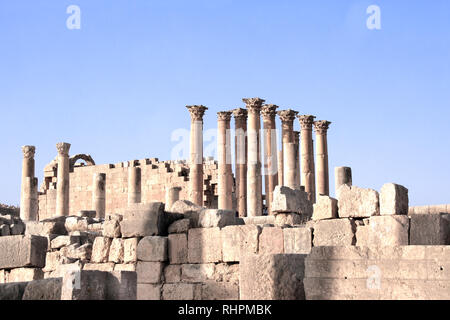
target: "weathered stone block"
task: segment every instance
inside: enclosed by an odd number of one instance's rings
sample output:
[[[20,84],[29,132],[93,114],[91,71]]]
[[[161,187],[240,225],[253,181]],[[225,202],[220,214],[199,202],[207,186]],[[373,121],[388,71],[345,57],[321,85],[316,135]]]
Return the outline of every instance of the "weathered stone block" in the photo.
[[[410,245],[450,245],[450,214],[441,213],[439,214],[410,214],[411,221],[410,232]]]
[[[391,183],[383,185],[380,191],[380,215],[407,215],[408,213],[409,200],[408,195],[408,189],[403,186]]]
[[[124,264],[115,264],[114,267],[114,271],[131,271],[135,272],[136,270],[136,263],[128,263]]]
[[[88,243],[85,244],[81,246],[78,244],[73,244],[69,246],[64,247],[60,249],[60,255],[70,259],[83,261],[87,261],[91,260],[92,254],[92,244]]]
[[[254,254],[258,253],[258,241],[262,228],[256,225],[242,225],[238,226],[228,226],[222,229],[221,230],[221,234],[223,257],[223,261],[228,262],[239,262],[242,255],[249,254]]]
[[[9,273],[8,280],[10,282],[25,282],[42,279],[44,278],[44,274],[41,268],[16,268],[12,269]]]
[[[66,273],[63,277],[63,282],[61,296],[61,300],[105,300],[106,296],[107,276],[107,272],[95,271],[86,271],[71,271]]]
[[[214,280],[218,282],[230,282],[238,284],[239,282],[239,264],[220,263],[215,265]]]
[[[65,227],[67,231],[67,232],[80,231],[88,231],[88,225],[89,223],[88,218],[85,218],[73,216],[74,217],[67,217],[65,221]]]
[[[201,292],[201,300],[239,300],[239,285],[235,283],[225,282],[205,281],[207,282],[202,283]]]
[[[112,262],[108,262],[110,263],[88,263],[84,264],[83,269],[84,270],[95,270],[99,271],[110,272],[114,270],[114,263]]]
[[[70,236],[61,235],[63,236],[58,236],[51,240],[50,245],[51,249],[60,249],[61,247],[68,246],[72,244],[79,244],[80,242],[80,237],[72,236],[68,235]]]
[[[371,217],[369,223],[370,228],[369,239],[369,244],[372,246],[397,246],[408,245],[409,239],[409,217],[402,215],[392,215],[390,216],[379,216]]]
[[[322,220],[318,221],[314,226],[314,232],[313,230],[314,237],[313,242],[315,246],[347,246],[354,245],[356,242],[355,234],[356,230],[356,226],[353,220],[349,219],[334,219],[332,220]]]
[[[47,242],[46,238],[37,236],[24,236],[20,235],[18,236],[12,236],[0,237],[0,269],[6,269],[22,267],[37,267],[41,268],[45,266],[45,260],[47,248]]]
[[[276,186],[273,193],[273,199],[271,208],[272,212],[279,213],[296,213],[307,216],[311,216],[313,212],[313,208],[312,204],[308,199],[308,194],[301,190],[296,190],[289,188],[285,186]]]
[[[191,226],[191,220],[189,219],[182,219],[174,222],[169,226],[168,230],[169,234],[176,233],[187,233],[189,229]]]
[[[260,255],[246,256],[242,259],[239,267],[240,271],[240,300],[301,300],[305,299],[305,295],[303,286],[304,270],[304,262],[306,255],[294,254],[277,254],[273,255],[259,254]]]
[[[270,215],[268,216],[264,216],[246,217],[242,218],[243,221],[245,225],[260,225],[275,224],[275,217],[274,215]]]
[[[208,264],[183,264],[181,267],[181,280],[187,282],[201,282],[214,279],[215,265],[212,263]]]
[[[137,286],[137,300],[161,300],[161,296],[162,286],[161,284],[146,284],[138,283]]]
[[[171,264],[179,264],[188,263],[188,239],[187,234],[183,233],[184,234],[169,234],[168,239],[168,248],[169,260]]]
[[[26,287],[28,283],[27,282],[23,282],[21,283],[12,283],[0,284],[0,299],[1,301],[6,300],[22,300],[23,295]]]
[[[98,237],[94,240],[91,259],[93,263],[103,263],[108,261],[109,253],[110,248],[112,240],[110,238],[104,237]]]
[[[229,225],[235,225],[237,220],[235,211],[226,210],[208,209],[203,209],[199,214],[198,227],[205,228],[210,228],[217,227],[222,228]]]
[[[144,261],[155,262],[160,262],[167,261],[168,255],[168,237],[151,236],[149,237],[144,237],[139,243],[137,249],[137,256],[138,260]]]
[[[112,272],[108,272],[106,278],[106,300],[137,300],[137,276],[136,272],[122,271],[114,271]]]
[[[284,253],[284,240],[283,229],[279,227],[263,227],[259,239],[259,254],[280,254]]]
[[[162,300],[201,300],[201,284],[181,283],[175,284],[164,284],[162,288]]]
[[[364,217],[377,216],[380,214],[379,199],[379,195],[377,191],[370,189],[365,189],[359,188],[355,186],[349,186],[344,184],[339,188],[338,193],[338,214],[340,218],[353,217]]]
[[[275,213],[275,226],[281,226],[279,227],[287,226],[291,226],[303,224],[305,221],[309,220],[309,217],[295,213]]]
[[[337,199],[332,198],[328,196],[323,195],[319,195],[317,198],[317,202],[313,205],[313,214],[312,219],[315,220],[319,220],[334,219],[338,217],[338,203]]]
[[[49,279],[39,280],[28,282],[26,285],[22,299],[23,300],[61,300],[62,286],[62,278],[51,278]]]
[[[138,238],[129,238],[127,239],[123,239],[124,249],[124,263],[136,262],[137,260],[137,248],[139,240]]]
[[[66,235],[67,231],[64,224],[64,220],[58,220],[54,221],[29,221],[25,222],[26,227],[25,228],[25,234],[28,235],[44,236],[53,234],[58,235]]]
[[[204,228],[190,229],[188,235],[188,259],[189,263],[207,263],[222,262],[222,250],[220,228],[216,228]]]
[[[177,283],[181,281],[181,265],[167,265],[164,270],[164,279],[165,283]]]
[[[137,275],[137,279],[138,283],[152,283],[154,284],[161,283],[163,279],[163,274],[164,264],[160,262],[148,262],[138,261],[136,269]]]
[[[123,239],[119,238],[114,238],[111,243],[111,245],[109,251],[109,256],[108,261],[116,263],[122,263],[124,260],[124,250]]]
[[[284,241],[284,253],[289,254],[309,254],[311,250],[312,246],[312,229],[303,227],[301,228],[287,228],[283,229]]]
[[[103,224],[103,229],[102,233],[104,237],[115,238],[119,238],[121,235],[120,227],[120,223],[119,220],[106,220]]]

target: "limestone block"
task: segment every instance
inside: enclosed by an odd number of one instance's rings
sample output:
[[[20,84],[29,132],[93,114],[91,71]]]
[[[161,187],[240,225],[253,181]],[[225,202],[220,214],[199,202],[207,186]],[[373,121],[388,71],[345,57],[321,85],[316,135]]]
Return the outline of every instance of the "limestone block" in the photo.
[[[237,263],[234,264],[226,263],[215,264],[214,280],[218,282],[230,282],[234,283],[239,284],[239,264]]]
[[[245,225],[258,225],[275,224],[275,217],[274,215],[270,215],[268,216],[264,216],[246,217],[242,218],[243,221]]]
[[[109,256],[108,261],[116,263],[122,263],[124,260],[124,246],[123,242],[124,240],[120,238],[114,238],[111,243],[111,244],[109,252]]]
[[[0,299],[1,301],[6,300],[22,300],[23,295],[26,287],[28,283],[27,282],[23,282],[21,283],[10,283],[0,284]]]
[[[410,232],[410,245],[450,245],[450,214],[442,213],[437,214],[410,214],[411,221]]]
[[[138,283],[152,283],[154,284],[161,283],[163,279],[163,275],[164,263],[158,262],[148,262],[138,261],[136,268],[137,275],[137,279]]]
[[[43,268],[45,265],[45,260],[47,248],[47,242],[46,238],[37,236],[27,236],[19,235],[17,236],[10,236],[0,237],[0,269],[8,269],[22,267],[36,267]]]
[[[106,220],[103,224],[103,226],[102,233],[104,237],[114,238],[118,238],[121,236],[120,225],[119,221],[117,220]]]
[[[380,214],[379,199],[379,195],[377,191],[370,189],[365,189],[359,188],[355,186],[349,186],[344,184],[339,188],[338,197],[338,214],[340,218],[354,217],[365,218],[363,217],[377,216]]]
[[[164,270],[164,279],[165,283],[177,283],[181,281],[181,265],[167,265]]]
[[[163,235],[167,235],[168,226],[175,221],[182,218],[182,216],[170,213],[164,213],[164,204],[160,202],[151,202],[153,203],[144,204],[138,203],[130,204],[127,209],[123,219],[120,223],[121,230],[123,238]]]
[[[313,205],[313,214],[312,219],[315,220],[319,220],[334,219],[338,217],[338,201],[335,199],[328,196],[323,195],[319,195],[317,198],[317,202]]]
[[[283,229],[279,227],[263,227],[259,239],[259,254],[280,254],[284,253],[284,240]]]
[[[372,246],[397,246],[408,245],[409,240],[409,217],[401,215],[393,215],[391,216],[383,216],[371,217],[369,224],[370,228],[369,239],[369,244]]]
[[[137,300],[161,300],[161,296],[162,286],[161,284],[146,284],[138,283],[137,286]]]
[[[137,276],[136,272],[124,271],[113,271],[107,273],[106,280],[106,300],[137,300]]]
[[[107,278],[107,274],[106,272],[86,270],[80,271],[71,271],[66,273],[63,277],[63,281],[61,296],[61,300],[105,300],[106,296]]]
[[[235,211],[225,210],[209,209],[205,209],[199,212],[199,216],[198,227],[205,228],[210,228],[217,227],[222,228],[229,225],[235,225],[237,220]]]
[[[306,255],[296,254],[260,254],[258,255],[246,256],[242,259],[239,267],[240,299],[243,300],[305,300],[305,294],[303,285],[304,271],[304,262]]]
[[[62,278],[51,278],[49,279],[39,280],[26,283],[26,285],[22,299],[23,300],[61,300],[62,284]]]
[[[203,208],[189,201],[185,200],[178,200],[171,206],[170,211],[171,212],[179,214],[186,215],[186,217],[195,218],[196,214],[198,218],[198,216],[199,212],[204,209]]]
[[[188,235],[188,259],[189,263],[213,263],[222,261],[222,252],[221,239],[220,228],[202,228],[190,229]]]
[[[88,243],[85,244],[81,246],[78,244],[74,244],[64,247],[61,248],[60,251],[61,256],[67,257],[67,258],[76,260],[87,261],[91,260],[92,252],[92,244]]]
[[[61,247],[68,246],[72,244],[79,244],[80,242],[80,237],[74,236],[69,236],[71,235],[67,236],[58,236],[51,240],[50,244],[50,248],[53,249],[60,249]]]
[[[273,193],[273,199],[271,208],[272,212],[279,213],[296,213],[308,216],[311,216],[313,212],[313,208],[312,204],[308,199],[308,194],[301,190],[297,190],[289,188],[285,186],[276,186]]]
[[[137,260],[137,248],[139,240],[138,238],[129,238],[127,239],[123,239],[124,251],[124,263],[136,262]]]
[[[209,264],[183,264],[181,267],[181,280],[184,282],[202,282],[208,280],[214,280],[215,266],[212,262]]]
[[[67,217],[65,221],[65,227],[67,231],[67,232],[78,231],[88,231],[88,218],[85,218],[74,216],[70,217]]]
[[[182,219],[174,222],[169,226],[168,230],[169,234],[176,233],[187,233],[189,229],[191,226],[191,220],[189,219]]]
[[[114,271],[131,271],[135,272],[136,270],[136,263],[126,263],[122,264],[115,264],[114,267]]]
[[[60,264],[57,266],[55,271],[45,273],[43,278],[54,278],[63,277],[66,273],[74,271],[81,271],[82,269],[82,264],[79,260],[75,262],[66,264]]]
[[[14,268],[16,269],[12,269],[9,273],[8,280],[10,282],[26,282],[36,280],[43,279],[44,275],[42,269],[40,268]]]
[[[320,220],[315,224],[313,233],[314,235],[313,242],[314,246],[346,246],[355,245],[356,241],[355,235],[356,229],[356,225],[352,219],[335,219],[331,220]]]
[[[169,234],[168,241],[168,248],[169,260],[171,264],[179,264],[188,263],[188,239],[187,234],[183,233],[184,234]]]
[[[162,300],[201,300],[201,284],[183,283],[175,283],[173,284],[164,284],[162,288]]]
[[[112,240],[110,238],[104,237],[98,237],[94,240],[91,259],[93,263],[103,263],[108,261],[109,253],[110,248]]]
[[[223,257],[223,261],[228,262],[239,262],[242,255],[249,254],[254,254],[258,253],[258,241],[262,228],[256,225],[242,225],[238,226],[228,226],[222,229],[221,230],[221,234]]]
[[[160,262],[167,261],[168,257],[168,237],[150,236],[148,237],[144,237],[139,243],[137,249],[137,256],[138,260],[143,261],[156,262]]]
[[[80,210],[82,211],[77,211],[79,212],[75,215],[82,218],[91,218],[91,219],[96,217],[96,211],[94,210]]]
[[[54,221],[29,221],[25,222],[25,234],[28,235],[45,236],[53,234],[58,235],[66,235],[67,231],[64,224],[64,220],[58,220]]]
[[[369,246],[370,244],[370,235],[371,229],[369,225],[357,225],[356,232],[356,246]]]
[[[284,253],[289,254],[309,254],[311,250],[312,246],[312,228],[300,227],[302,228],[287,228],[283,229],[284,243]]]
[[[303,223],[309,219],[309,217],[295,213],[276,213],[274,214],[275,218],[275,226],[281,226],[279,227],[286,226],[290,226],[299,225]]]
[[[206,281],[202,283],[201,292],[201,300],[239,300],[239,285],[235,283],[225,282]]]
[[[380,191],[380,215],[407,215],[408,213],[409,200],[408,197],[408,189],[403,186],[391,183],[383,185]]]
[[[99,271],[110,272],[114,270],[115,269],[114,265],[115,266],[113,262],[108,262],[110,263],[88,263],[84,264],[83,269],[84,270],[95,270]]]

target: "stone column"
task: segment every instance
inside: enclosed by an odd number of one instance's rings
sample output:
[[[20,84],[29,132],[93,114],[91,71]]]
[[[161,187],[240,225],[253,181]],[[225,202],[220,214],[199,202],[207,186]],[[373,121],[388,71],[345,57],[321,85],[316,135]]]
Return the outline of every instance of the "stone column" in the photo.
[[[180,192],[182,189],[181,187],[170,187],[166,188],[166,202],[165,204],[166,210],[170,209],[175,202],[179,200],[179,196]]]
[[[246,103],[246,105],[248,112],[248,158],[247,181],[247,212],[249,217],[262,215],[262,186],[261,163],[260,140],[260,131],[261,127],[260,120],[260,111],[265,100],[258,98],[251,98],[242,100]]]
[[[329,196],[329,176],[328,159],[327,136],[327,131],[331,122],[322,120],[314,122],[314,127],[316,134],[316,140],[317,148],[316,146],[317,170],[317,192],[321,195],[325,195]]]
[[[300,156],[299,152],[300,148],[300,132],[298,131],[293,131],[294,135],[295,151],[296,155],[295,156],[295,180],[296,186],[300,187],[301,185],[300,165]]]
[[[105,218],[106,202],[106,173],[95,173],[93,176],[93,182],[92,205],[92,209],[96,211],[96,218]]]
[[[136,203],[140,203],[141,201],[141,168],[139,167],[128,167],[128,204]]]
[[[266,205],[269,214],[272,214],[271,210],[271,206],[273,199],[273,192],[278,183],[278,169],[276,131],[276,123],[275,119],[277,106],[272,104],[267,104],[262,107],[261,113],[263,118],[264,140],[264,158],[265,180],[265,185]]]
[[[313,125],[315,116],[309,115],[301,115],[296,117],[299,119],[301,130],[301,144],[300,142],[301,150],[301,180],[303,184],[311,202],[315,203],[315,177],[314,154],[314,150],[312,136],[312,125]]]
[[[190,183],[190,200],[195,204],[203,207],[204,204],[203,199],[203,182],[204,184],[203,175],[203,118],[204,114],[207,109],[205,106],[199,105],[195,105],[191,106],[187,106],[191,116],[190,150],[190,171],[189,175]]]
[[[278,185],[282,186],[284,182],[284,176],[283,169],[284,171],[283,164],[284,161],[283,156],[283,150],[278,150]]]
[[[37,202],[37,180],[35,177],[35,162],[34,158],[35,152],[35,146],[23,146],[22,149],[23,155],[22,168],[21,189],[20,214],[20,218],[25,221],[33,221],[37,220],[37,214],[38,209]]]
[[[232,187],[232,172],[231,149],[230,123],[232,112],[230,111],[218,112],[218,133],[217,137],[218,155],[218,209],[229,210],[233,210]]]
[[[297,189],[300,187],[296,185],[295,168],[295,158],[296,154],[295,149],[295,141],[293,127],[293,123],[298,112],[290,109],[284,110],[277,112],[280,118],[282,123],[282,139],[283,161],[283,185],[293,189]]]
[[[247,121],[248,113],[246,109],[238,108],[233,111],[235,122],[235,169],[236,189],[237,209],[240,217],[247,217]]]
[[[352,186],[352,172],[350,167],[335,167],[335,193],[337,194],[338,188],[344,184],[345,184],[349,186]]]
[[[69,150],[71,145],[68,143],[58,143],[56,146],[58,151],[57,162],[57,184],[56,207],[56,216],[67,216],[70,214],[69,209],[69,184],[70,186],[69,178],[70,174],[69,159]]]

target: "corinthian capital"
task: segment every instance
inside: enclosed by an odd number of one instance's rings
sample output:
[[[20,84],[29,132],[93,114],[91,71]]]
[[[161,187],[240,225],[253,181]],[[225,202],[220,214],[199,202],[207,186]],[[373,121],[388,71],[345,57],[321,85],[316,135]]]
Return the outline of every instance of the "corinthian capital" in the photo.
[[[326,134],[330,124],[331,124],[331,122],[324,120],[314,121],[314,128],[317,134]]]
[[[59,155],[69,156],[69,151],[71,144],[62,142],[61,143],[57,143],[56,146]]]
[[[262,107],[261,112],[264,121],[265,120],[273,120],[276,114],[276,110],[278,107],[277,105],[271,104],[267,104]]]
[[[233,115],[236,121],[243,120],[247,120],[248,116],[248,112],[247,109],[241,108],[237,108],[232,111],[233,113]]]
[[[221,121],[229,121],[231,120],[232,112],[230,111],[222,111],[217,113],[218,117],[218,120]]]
[[[312,115],[298,115],[297,117],[300,123],[301,127],[301,129],[306,130],[312,130],[312,126],[316,117]]]
[[[296,116],[298,113],[299,112],[289,109],[285,110],[282,110],[277,112],[282,122],[292,122],[294,121]]]
[[[258,98],[244,98],[241,100],[245,103],[249,113],[259,113],[263,104],[265,101],[264,99]]]
[[[208,108],[202,105],[194,105],[190,106],[186,106],[186,107],[189,111],[191,116],[191,120],[194,121],[202,121],[206,110],[208,110]]]
[[[22,146],[22,150],[24,158],[29,159],[33,158],[35,154],[35,146],[31,146],[27,145],[28,146]]]

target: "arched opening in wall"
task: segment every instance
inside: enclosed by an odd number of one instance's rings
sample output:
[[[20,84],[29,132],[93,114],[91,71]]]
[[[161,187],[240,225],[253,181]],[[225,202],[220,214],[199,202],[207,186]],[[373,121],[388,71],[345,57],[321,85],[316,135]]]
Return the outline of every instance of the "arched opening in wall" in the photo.
[[[95,162],[91,156],[90,155],[82,154],[78,154],[73,156],[70,158],[70,172],[73,172],[75,167],[91,166],[95,166]]]

